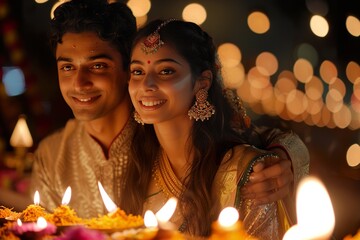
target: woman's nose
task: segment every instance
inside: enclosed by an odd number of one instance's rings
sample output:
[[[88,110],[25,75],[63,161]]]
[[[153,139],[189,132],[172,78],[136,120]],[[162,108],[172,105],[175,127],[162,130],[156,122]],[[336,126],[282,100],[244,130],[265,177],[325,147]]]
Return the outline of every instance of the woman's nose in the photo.
[[[143,80],[143,85],[146,91],[153,91],[157,89],[156,79],[154,75],[152,74],[146,74]]]

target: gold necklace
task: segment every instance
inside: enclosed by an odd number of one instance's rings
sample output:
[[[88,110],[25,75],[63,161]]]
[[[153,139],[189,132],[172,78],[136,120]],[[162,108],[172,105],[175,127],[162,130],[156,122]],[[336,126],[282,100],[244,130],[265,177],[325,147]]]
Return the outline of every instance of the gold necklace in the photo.
[[[166,194],[168,198],[173,197],[179,198],[182,191],[184,187],[182,183],[177,177],[174,172],[171,166],[169,159],[163,150],[156,159],[154,163],[154,166],[153,175],[159,188],[161,188],[164,193]]]

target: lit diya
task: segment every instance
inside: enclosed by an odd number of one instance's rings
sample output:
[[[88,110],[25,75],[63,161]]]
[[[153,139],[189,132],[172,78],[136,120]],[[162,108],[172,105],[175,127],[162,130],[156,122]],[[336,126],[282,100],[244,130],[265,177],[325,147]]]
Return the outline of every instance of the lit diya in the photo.
[[[114,232],[118,230],[122,230],[126,229],[137,228],[143,226],[144,222],[143,218],[139,215],[134,215],[130,214],[128,215],[122,210],[118,208],[108,195],[102,186],[100,182],[98,182],[98,186],[103,200],[106,208],[108,210],[108,214],[96,218],[92,218],[84,221],[89,228],[110,232]]]
[[[39,205],[40,201],[40,196],[38,191],[36,191],[34,195],[34,204],[30,204],[25,210],[23,210],[20,217],[22,221],[27,222],[35,222],[37,221],[39,217],[46,217],[48,214],[45,209]]]
[[[53,213],[49,215],[48,220],[57,226],[70,226],[74,225],[79,224],[83,221],[78,217],[74,209],[70,208],[68,205],[70,201],[71,197],[71,187],[69,186],[66,190],[62,199],[62,201],[61,205],[54,209]]]
[[[16,236],[23,240],[31,239],[34,240],[41,239],[45,236],[53,235],[56,231],[56,227],[52,224],[47,222],[44,217],[39,217],[36,222],[32,222],[24,223],[19,219],[18,219],[16,224],[14,224],[10,227],[10,231]]]
[[[126,230],[120,232],[116,232],[111,235],[111,238],[115,240],[131,239],[135,239],[150,240],[150,239],[157,240],[180,240],[185,239],[183,235],[178,231],[176,230],[174,225],[169,221],[175,211],[177,203],[177,199],[171,197],[162,208],[155,214],[149,210],[146,211],[144,217],[144,222],[145,228],[134,229]]]
[[[220,213],[217,221],[212,224],[212,233],[210,237],[210,240],[220,240],[224,239],[233,240],[256,240],[256,238],[254,238],[247,234],[244,227],[243,226],[242,222],[239,221],[239,214],[237,210],[232,207],[228,207],[223,209]]]

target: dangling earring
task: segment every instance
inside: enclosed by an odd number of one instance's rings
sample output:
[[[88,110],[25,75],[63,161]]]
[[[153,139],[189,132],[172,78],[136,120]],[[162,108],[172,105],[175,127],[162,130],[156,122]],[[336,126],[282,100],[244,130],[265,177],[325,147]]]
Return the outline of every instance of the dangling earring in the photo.
[[[207,101],[208,93],[206,89],[200,89],[196,94],[196,99],[195,103],[190,109],[188,112],[188,117],[189,115],[190,119],[195,119],[195,121],[202,120],[200,121],[208,120],[214,113],[215,115],[215,107]]]
[[[138,112],[136,111],[134,111],[133,116],[135,121],[140,124],[144,125],[144,123],[141,118]]]

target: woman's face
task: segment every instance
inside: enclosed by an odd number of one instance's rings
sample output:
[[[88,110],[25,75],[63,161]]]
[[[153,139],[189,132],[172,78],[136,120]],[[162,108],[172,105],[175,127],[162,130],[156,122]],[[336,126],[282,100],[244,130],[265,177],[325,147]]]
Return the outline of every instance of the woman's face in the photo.
[[[173,120],[180,121],[184,120],[184,118],[189,119],[187,113],[192,104],[195,93],[193,82],[193,78],[189,64],[172,46],[166,43],[158,49],[157,53],[146,54],[142,51],[141,46],[142,41],[135,45],[132,54],[130,68],[131,75],[129,85],[129,92],[134,106],[136,110],[140,115],[144,123],[155,124]]]

